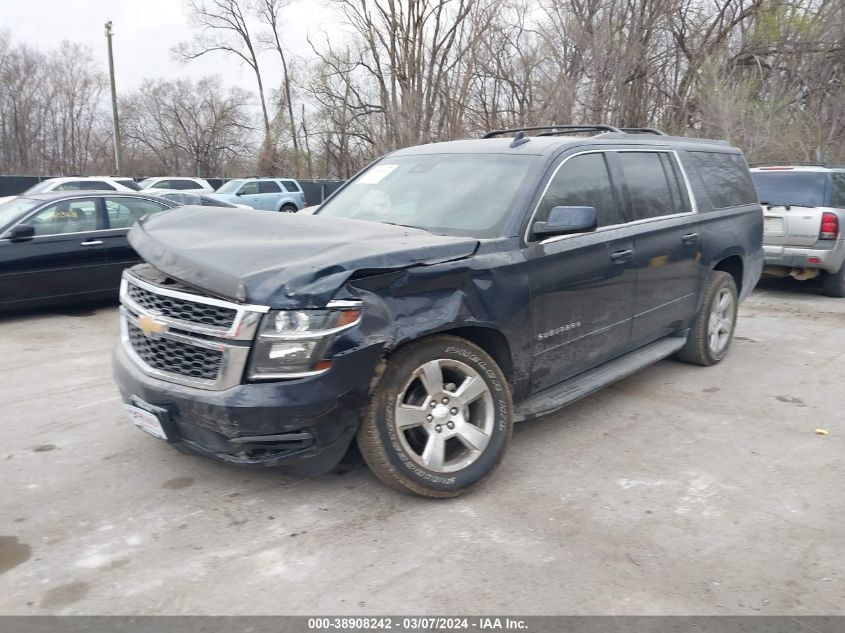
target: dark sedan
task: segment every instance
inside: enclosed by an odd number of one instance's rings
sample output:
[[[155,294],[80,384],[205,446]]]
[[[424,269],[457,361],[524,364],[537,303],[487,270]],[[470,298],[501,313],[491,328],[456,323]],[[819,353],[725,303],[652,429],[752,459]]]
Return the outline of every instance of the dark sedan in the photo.
[[[138,262],[139,258],[127,241],[127,229],[141,217],[175,207],[179,203],[152,195],[129,192],[104,191],[66,192],[20,196],[0,204],[0,311],[17,308],[84,300],[117,297],[122,270]]]

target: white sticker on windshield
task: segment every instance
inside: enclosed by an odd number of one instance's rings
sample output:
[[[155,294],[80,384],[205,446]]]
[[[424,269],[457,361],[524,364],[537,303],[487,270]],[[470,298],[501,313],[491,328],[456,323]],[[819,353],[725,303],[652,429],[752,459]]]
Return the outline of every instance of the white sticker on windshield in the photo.
[[[353,184],[377,184],[398,167],[400,165],[390,164],[381,164],[373,167],[366,171],[362,176],[355,180]]]

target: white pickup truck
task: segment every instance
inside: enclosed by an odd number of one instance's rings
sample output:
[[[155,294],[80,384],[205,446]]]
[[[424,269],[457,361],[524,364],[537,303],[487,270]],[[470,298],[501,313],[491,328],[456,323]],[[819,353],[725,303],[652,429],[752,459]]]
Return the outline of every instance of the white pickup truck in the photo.
[[[764,213],[764,240],[765,262],[764,274],[772,276],[790,276],[799,280],[813,279],[821,275],[824,295],[845,298],[845,184],[845,166],[817,165],[774,165],[752,168],[751,173]]]

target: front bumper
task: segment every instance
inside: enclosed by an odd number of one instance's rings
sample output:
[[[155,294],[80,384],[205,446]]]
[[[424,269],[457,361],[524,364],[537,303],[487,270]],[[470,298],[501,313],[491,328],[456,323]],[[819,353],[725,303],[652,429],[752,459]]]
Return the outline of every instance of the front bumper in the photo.
[[[330,371],[314,377],[285,381],[241,384],[218,392],[176,384],[147,375],[129,357],[122,345],[118,343],[113,352],[113,374],[124,402],[131,404],[133,397],[165,410],[169,441],[181,449],[235,464],[263,466],[285,466],[299,474],[316,475],[329,471],[339,462],[348,448],[368,405],[371,382],[383,352],[379,345],[360,348],[335,356]]]
[[[776,266],[794,269],[820,269],[832,274],[836,273],[841,267],[845,258],[845,241],[831,242],[832,248],[822,249],[803,247],[793,247],[777,245],[764,245],[765,261],[766,266]]]

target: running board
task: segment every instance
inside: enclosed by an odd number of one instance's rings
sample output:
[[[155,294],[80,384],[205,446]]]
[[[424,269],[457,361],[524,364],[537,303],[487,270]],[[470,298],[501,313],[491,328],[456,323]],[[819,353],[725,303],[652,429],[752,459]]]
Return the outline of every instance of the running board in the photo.
[[[515,421],[521,421],[541,416],[557,410],[662,359],[667,358],[685,345],[685,337],[671,337],[662,339],[574,377],[562,383],[543,390],[518,403],[515,408]]]

